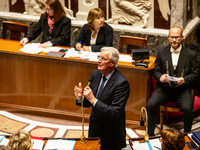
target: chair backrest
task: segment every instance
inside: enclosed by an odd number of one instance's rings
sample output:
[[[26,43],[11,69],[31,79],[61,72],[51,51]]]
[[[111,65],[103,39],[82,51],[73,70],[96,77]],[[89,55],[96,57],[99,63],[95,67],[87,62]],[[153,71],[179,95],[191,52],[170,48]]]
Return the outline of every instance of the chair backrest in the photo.
[[[17,40],[20,41],[22,39],[21,34],[22,33],[24,33],[24,38],[27,34],[27,30],[28,26],[25,24],[15,22],[7,21],[3,21],[3,33],[2,38],[5,39],[6,39],[6,36],[7,30],[11,32],[10,33],[9,39],[13,40]]]
[[[146,49],[147,47],[147,38],[136,37],[134,36],[120,35],[119,46],[119,52],[121,52],[122,54],[123,45],[127,45],[127,53],[131,53],[132,51],[130,50],[135,49]]]

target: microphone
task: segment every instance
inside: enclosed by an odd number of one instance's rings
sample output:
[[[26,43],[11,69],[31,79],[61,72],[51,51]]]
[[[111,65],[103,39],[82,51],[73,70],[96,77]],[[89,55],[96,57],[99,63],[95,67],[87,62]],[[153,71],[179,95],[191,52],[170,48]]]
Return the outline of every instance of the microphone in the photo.
[[[88,82],[87,86],[91,86],[90,85],[94,78],[95,77],[91,75],[89,79],[88,78]],[[84,95],[82,98],[82,104],[85,97]]]
[[[90,85],[94,78],[95,77],[91,75],[89,79],[88,78],[88,82],[87,86],[91,86]]]
[[[83,96],[81,104],[82,114],[82,133],[81,138],[79,142],[82,144],[85,144],[87,142],[84,135],[84,116],[83,103],[85,96]],[[88,81],[88,82],[87,86],[91,86],[90,85],[94,78],[95,77],[91,75]]]
[[[140,125],[140,126],[144,126],[144,118],[142,114],[141,113]]]

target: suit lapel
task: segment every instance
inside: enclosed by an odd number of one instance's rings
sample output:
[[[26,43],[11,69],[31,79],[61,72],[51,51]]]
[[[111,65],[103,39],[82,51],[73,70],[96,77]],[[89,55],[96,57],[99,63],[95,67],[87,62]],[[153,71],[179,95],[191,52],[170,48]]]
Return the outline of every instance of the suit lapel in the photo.
[[[49,31],[48,20],[46,19],[44,19],[44,29],[43,33],[45,31],[47,34],[48,36]]]
[[[179,57],[178,64],[177,63],[178,69],[178,76],[181,76],[181,74],[185,65],[187,58],[188,57],[186,49],[182,47]]]
[[[103,28],[102,26],[99,30],[98,35],[97,33],[96,43],[98,46],[99,42],[100,41],[102,40],[100,40],[102,35],[104,35],[100,32],[103,32]]]
[[[172,59],[170,50],[170,46],[166,47],[165,51],[164,51],[166,59],[167,62],[168,60],[168,64],[169,74],[173,76],[174,74],[174,69],[172,63]],[[166,62],[165,61],[165,63],[166,63]]]
[[[95,81],[94,79],[93,81],[94,85],[93,83],[94,86],[92,87],[94,96],[96,97],[99,85],[102,75],[100,72],[97,74]]]
[[[59,32],[59,31],[61,24],[60,23],[56,23],[55,22],[54,27],[51,34],[53,37],[57,37],[57,35]],[[61,21],[61,20],[60,19],[60,21]]]

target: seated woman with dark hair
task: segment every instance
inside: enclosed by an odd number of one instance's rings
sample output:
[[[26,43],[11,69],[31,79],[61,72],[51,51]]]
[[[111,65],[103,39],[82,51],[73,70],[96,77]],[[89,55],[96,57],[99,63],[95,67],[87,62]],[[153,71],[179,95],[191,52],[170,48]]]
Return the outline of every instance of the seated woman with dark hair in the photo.
[[[164,129],[163,131],[162,129],[161,135],[162,139],[161,140],[161,146],[162,150],[183,150],[183,149],[185,146],[185,141],[184,136],[180,131],[173,129]]]
[[[30,136],[28,132],[24,130],[21,130],[17,132],[10,137],[7,147],[8,150],[31,150],[32,146],[32,141]]]
[[[79,50],[83,49],[83,51],[87,51],[100,52],[100,49],[105,46],[112,46],[113,44],[113,30],[111,26],[104,22],[105,20],[105,15],[103,11],[99,8],[94,8],[89,11],[87,19],[88,23],[83,26],[80,33],[75,42],[74,47],[77,49],[75,50]]]
[[[45,5],[46,9],[45,13],[41,15],[40,19],[34,28],[29,32],[27,36],[20,41],[20,43],[22,46],[31,41],[35,39],[39,36],[42,31],[43,33],[42,40],[40,45],[39,46],[40,48],[44,48],[48,46],[60,45],[61,46],[70,46],[69,39],[70,39],[71,21],[67,16],[66,18],[66,14],[59,0],[47,0]]]

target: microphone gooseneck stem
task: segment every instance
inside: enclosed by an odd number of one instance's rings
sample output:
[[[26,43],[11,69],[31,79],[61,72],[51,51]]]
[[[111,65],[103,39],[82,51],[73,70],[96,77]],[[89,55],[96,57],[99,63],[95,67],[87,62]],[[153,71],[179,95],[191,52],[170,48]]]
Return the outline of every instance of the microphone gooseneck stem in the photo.
[[[80,142],[81,143],[83,144],[87,142],[85,139],[84,132],[84,111],[83,104],[85,97],[86,96],[83,96],[81,104],[82,116],[82,134]],[[90,86],[91,82],[89,81],[87,85],[88,86]]]
[[[81,144],[85,144],[87,142],[85,137],[84,134],[84,113],[83,104],[85,97],[84,95],[82,98],[81,104],[82,116],[82,133],[81,140],[79,141]],[[90,85],[94,78],[95,77],[91,75],[88,81],[88,82],[87,86],[91,86]]]
[[[144,142],[148,142],[149,141],[148,128],[148,119],[147,112],[145,107],[142,107],[141,109],[141,113],[143,113],[143,109],[145,111],[146,119],[146,130],[144,138]]]

